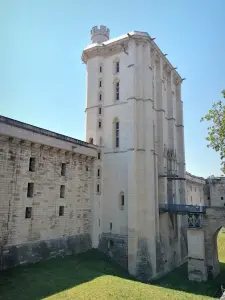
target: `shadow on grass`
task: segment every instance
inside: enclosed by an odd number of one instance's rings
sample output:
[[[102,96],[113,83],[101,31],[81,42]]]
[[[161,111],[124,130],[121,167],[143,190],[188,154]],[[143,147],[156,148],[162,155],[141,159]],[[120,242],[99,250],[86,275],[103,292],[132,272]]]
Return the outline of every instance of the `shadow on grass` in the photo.
[[[112,275],[136,281],[123,269],[109,259],[108,257],[96,250],[90,250],[77,256],[68,256],[64,258],[58,258],[38,263],[34,265],[22,266],[5,271],[0,274],[0,300],[38,300],[63,291],[92,280],[103,275]],[[151,283],[153,285],[175,290],[183,291],[194,294],[206,296],[217,297],[221,296],[220,285],[225,283],[225,264],[221,264],[221,273],[215,280],[210,280],[206,283],[196,283],[188,281],[187,276],[187,265],[184,265],[158,280]]]
[[[187,262],[180,267],[172,271],[160,279],[153,281],[152,284],[158,286],[181,291],[198,295],[207,296],[215,298],[215,297],[219,298],[221,295],[221,285],[225,286],[225,263],[220,263],[220,267],[221,271],[219,275],[214,279],[210,279],[206,282],[201,282],[201,283],[190,281],[188,279],[188,271]]]
[[[106,255],[103,254],[96,250],[90,250],[86,252],[75,256],[69,256],[62,258],[56,258],[51,260],[43,261],[33,265],[21,266],[3,271],[0,274],[0,299],[3,300],[28,300],[26,299],[33,300],[41,299],[92,280],[97,277],[104,275],[113,275],[124,278],[131,279],[129,275],[125,270],[121,268],[115,263],[109,260]]]

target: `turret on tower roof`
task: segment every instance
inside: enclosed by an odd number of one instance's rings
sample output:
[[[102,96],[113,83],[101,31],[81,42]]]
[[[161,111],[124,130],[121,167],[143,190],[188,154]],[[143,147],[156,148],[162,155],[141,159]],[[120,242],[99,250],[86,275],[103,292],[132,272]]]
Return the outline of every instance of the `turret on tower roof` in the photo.
[[[99,29],[98,26],[94,26],[91,31],[91,39],[92,43],[97,43],[99,44],[104,42],[108,40],[109,40],[110,32],[110,31],[106,26],[102,25],[101,24]]]

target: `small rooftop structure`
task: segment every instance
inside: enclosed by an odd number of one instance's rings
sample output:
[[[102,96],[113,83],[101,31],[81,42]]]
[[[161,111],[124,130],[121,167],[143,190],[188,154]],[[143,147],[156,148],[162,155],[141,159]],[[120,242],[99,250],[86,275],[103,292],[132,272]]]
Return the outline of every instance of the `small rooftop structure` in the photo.
[[[110,35],[110,31],[106,26],[102,25],[101,24],[99,29],[98,26],[94,26],[91,31],[91,39],[92,43],[96,43],[99,44],[104,42],[108,40],[109,40]]]

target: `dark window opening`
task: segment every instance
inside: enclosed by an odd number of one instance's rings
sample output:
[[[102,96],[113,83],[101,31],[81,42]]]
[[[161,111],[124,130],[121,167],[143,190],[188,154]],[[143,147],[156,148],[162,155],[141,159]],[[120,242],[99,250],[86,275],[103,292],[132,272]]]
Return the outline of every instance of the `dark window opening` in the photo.
[[[27,197],[31,198],[32,196],[33,198],[34,190],[34,183],[28,183],[27,192]]]
[[[65,196],[65,185],[61,185],[60,188],[60,198],[64,198]]]
[[[208,200],[210,200],[210,197],[208,197]]]
[[[99,107],[99,115],[101,115],[101,107]]]
[[[32,214],[32,207],[26,207],[25,216],[26,220],[28,218],[31,218]]]
[[[34,157],[30,157],[29,164],[29,171],[34,172],[35,170],[35,158]]]
[[[100,177],[100,169],[98,169],[97,172],[97,177]]]
[[[100,92],[99,97],[100,102],[102,99],[102,94]]]
[[[89,143],[92,144],[93,144],[93,138],[89,138]]]
[[[59,206],[59,216],[63,216],[64,214],[64,206]]]
[[[119,146],[119,122],[116,122],[115,125],[115,129],[116,133],[115,131],[116,143],[116,148],[120,147]]]
[[[65,176],[66,174],[66,163],[62,163],[61,166],[61,176]]]
[[[120,65],[119,62],[116,62],[116,72],[119,73],[119,69]]]
[[[101,128],[102,126],[102,122],[100,120],[98,125],[100,125],[97,127]]]
[[[97,184],[97,193],[100,193],[100,186],[101,185]]]
[[[110,221],[110,230],[112,230],[112,223]]]
[[[87,165],[86,167],[86,171],[90,170],[89,169]]]
[[[108,247],[109,249],[113,248],[114,244],[115,243],[111,240],[110,239],[108,243]]]
[[[121,198],[121,206],[124,206],[124,195],[122,193]]]
[[[116,100],[119,100],[119,82],[117,82],[116,85]]]
[[[98,157],[99,161],[101,158],[101,154],[102,153],[98,152]]]
[[[102,81],[100,79],[99,83],[99,87],[102,87]]]
[[[99,69],[100,73],[102,73],[102,67],[101,65]]]
[[[223,200],[223,197],[221,197],[221,200]]]

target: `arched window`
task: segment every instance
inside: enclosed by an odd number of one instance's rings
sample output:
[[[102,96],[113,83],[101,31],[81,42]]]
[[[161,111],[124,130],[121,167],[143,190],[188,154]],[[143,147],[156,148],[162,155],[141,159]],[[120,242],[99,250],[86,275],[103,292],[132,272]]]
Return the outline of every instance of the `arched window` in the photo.
[[[93,144],[93,138],[91,136],[89,139],[89,143],[92,144]]]
[[[119,206],[122,211],[124,209],[125,201],[124,194],[122,191],[119,196]]]
[[[113,122],[113,135],[114,139],[113,143],[115,148],[119,148],[119,133],[120,127],[118,118],[115,118]]]

